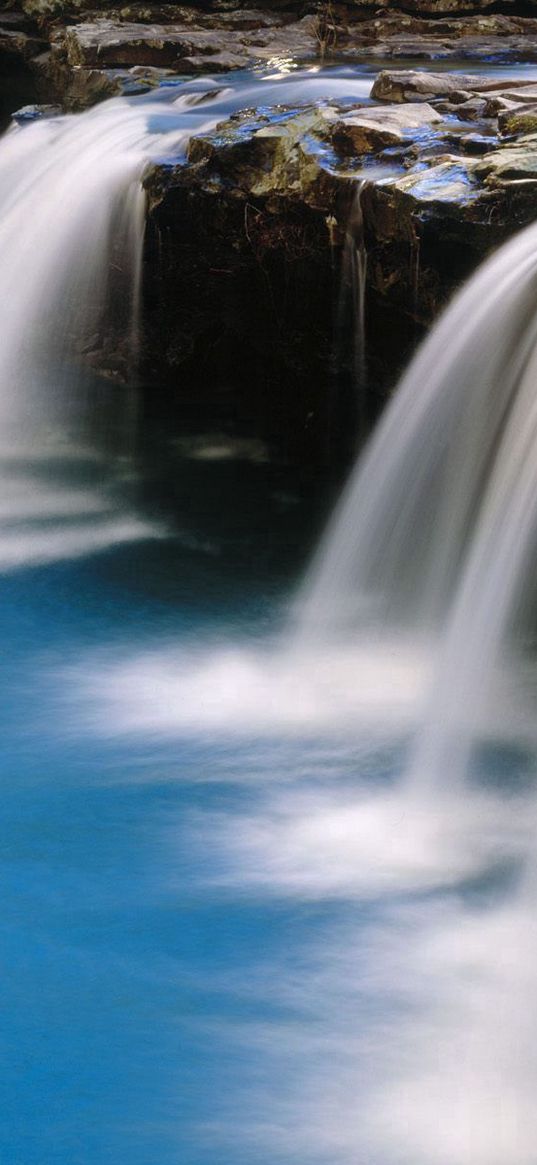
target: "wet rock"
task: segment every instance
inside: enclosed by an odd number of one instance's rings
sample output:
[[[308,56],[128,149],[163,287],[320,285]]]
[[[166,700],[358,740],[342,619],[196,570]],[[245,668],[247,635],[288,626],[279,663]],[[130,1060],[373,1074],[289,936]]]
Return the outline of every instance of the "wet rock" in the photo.
[[[410,140],[415,141],[420,131],[426,131],[442,123],[443,117],[428,103],[410,103],[403,105],[384,106],[380,109],[367,109],[341,117],[333,132],[339,145],[349,152],[360,154],[381,151],[387,147],[400,146]]]
[[[381,105],[359,104],[351,109],[329,104],[309,109],[239,114],[191,143],[187,162],[151,164],[145,178],[149,206],[146,261],[146,375],[153,388],[183,402],[187,384],[194,395],[213,391],[208,407],[250,413],[258,436],[283,443],[288,457],[329,457],[336,416],[346,415],[352,431],[353,353],[335,352],[334,297],[351,206],[355,207],[360,183],[361,245],[366,248],[370,391],[378,402],[416,330],[429,324],[454,288],[501,239],[535,216],[537,205],[537,85],[484,77],[468,68],[467,74],[425,74],[413,69],[385,70],[375,84],[374,97]],[[388,55],[465,56],[479,39],[478,56],[508,54],[523,40],[523,59],[537,58],[536,20],[496,16],[432,20],[387,9],[382,18],[357,5],[320,26],[318,14],[299,19],[284,11],[216,10],[133,4],[75,24],[49,24],[50,47],[43,53],[40,38],[14,26],[7,31],[34,41],[27,60],[43,84],[43,93],[61,101],[64,108],[77,109],[116,93],[143,92],[174,74],[224,71],[281,56],[307,61],[323,53],[350,59]],[[392,351],[386,336],[398,337]]]
[[[106,6],[106,0],[96,0],[89,3],[85,0],[71,0],[67,3],[62,0],[22,0],[22,7],[25,13],[33,18],[40,19],[45,19],[51,17],[91,10]]]
[[[537,135],[526,135],[507,146],[492,134],[468,133],[464,121],[458,137],[427,102],[380,107],[378,125],[370,105],[344,111],[332,103],[315,109],[237,115],[191,143],[187,164],[160,163],[149,166],[145,181],[149,202],[148,237],[148,378],[180,396],[186,383],[233,379],[239,362],[249,383],[261,386],[255,405],[263,438],[284,442],[290,458],[328,457],[336,422],[348,406],[353,374],[352,352],[334,354],[333,279],[338,270],[351,213],[359,188],[362,230],[360,243],[367,251],[368,356],[369,380],[368,406],[374,411],[416,331],[432,320],[454,289],[501,240],[534,217],[537,204]],[[356,138],[341,136],[344,122],[349,121]],[[387,145],[392,111],[399,115]],[[390,169],[377,166],[391,150]],[[392,350],[386,336],[397,336],[398,351]]]
[[[46,46],[44,40],[36,35],[32,35],[25,31],[17,30],[0,22],[0,56],[19,58],[22,61],[27,61],[38,54]]]
[[[506,184],[516,183],[520,181],[537,180],[537,132],[522,137],[511,143],[501,145],[498,149],[485,155],[477,165],[476,174],[485,180],[487,186],[505,188]],[[537,195],[537,185],[535,191]]]
[[[400,102],[405,109],[408,102],[424,101],[427,95],[437,110],[445,114],[455,114],[459,120],[481,123],[491,120],[497,121],[499,131],[503,136],[528,133],[537,128],[537,86],[531,78],[525,82],[518,79],[504,80],[500,89],[497,79],[475,75],[425,74],[418,71],[401,71],[382,71],[373,86],[372,95],[382,102],[389,100]]]
[[[356,61],[366,48],[369,56],[380,61],[388,59],[405,61],[442,62],[463,60],[473,63],[499,63],[533,62],[537,60],[537,36],[527,37],[511,37],[503,39],[486,40],[478,36],[461,39],[446,37],[418,35],[408,36],[402,34],[360,44],[360,38],[357,38],[357,43],[341,47],[340,54],[343,59]]]
[[[500,100],[509,101],[511,106],[524,105],[533,101],[537,102],[537,85],[533,82],[522,85],[508,87],[502,84],[501,89],[498,86],[487,94],[487,100],[492,103],[495,100]]]
[[[375,20],[367,20],[341,31],[336,38],[339,53],[346,58],[356,58],[357,53],[365,48],[371,57],[414,60],[446,60],[453,59],[475,61],[532,61],[537,59],[537,26],[534,18],[510,17],[504,15],[455,17],[447,19],[428,19],[421,16],[387,12],[381,13]]]
[[[407,213],[421,215],[439,211],[459,219],[467,218],[482,199],[482,191],[476,178],[478,162],[456,155],[441,157],[434,165],[406,175],[389,183],[393,197],[408,203]]]
[[[502,3],[497,0],[402,0],[397,6],[399,15],[440,18],[457,19],[469,14],[472,21],[477,22],[486,30],[495,29],[499,22],[503,22],[519,13],[521,17],[527,16],[529,10],[535,6],[535,0],[529,0],[529,3],[519,3],[515,0],[506,0]],[[374,8],[378,12],[383,9],[389,9],[393,6],[391,0],[381,0],[372,4],[366,0],[352,0],[352,6],[364,9]],[[490,9],[496,9],[495,13],[490,14]]]
[[[69,79],[63,94],[63,104],[68,111],[83,110],[103,99],[114,96],[135,96],[149,92],[174,75],[173,71],[137,66],[126,70],[114,69],[78,69]]]
[[[474,17],[481,12],[480,20],[486,20],[489,26],[492,18],[488,15],[489,10],[501,8],[510,14],[519,11],[523,15],[535,5],[535,0],[519,3],[515,0],[477,0],[402,0],[397,6],[399,17],[410,16],[456,18],[468,13]],[[21,6],[24,12],[37,17],[46,17],[66,14],[87,13],[99,9],[112,7],[108,0],[22,0]],[[338,9],[346,9],[350,14],[368,17],[385,10],[389,13],[393,6],[393,0],[349,0],[346,5],[338,5]],[[263,0],[259,7],[268,9],[296,11],[304,6],[294,0]],[[160,4],[149,3],[144,5],[136,2],[122,6],[128,9],[173,9],[179,7],[172,1],[169,5],[165,0]],[[192,6],[197,10],[211,7],[210,2],[205,5],[196,3]],[[244,8],[257,8],[256,4],[245,0]],[[239,10],[242,5],[235,5]]]
[[[223,72],[279,58],[294,62],[335,59],[359,62],[368,58],[447,60],[452,57],[474,60],[537,60],[537,17],[475,12],[478,2],[470,15],[460,15],[466,6],[458,2],[407,3],[404,10],[393,10],[390,4],[350,3],[327,8],[311,0],[311,9],[291,0],[261,0],[259,7],[252,1],[241,6],[207,2],[188,5],[162,2],[144,4],[142,0],[111,6],[105,2],[78,0],[26,0],[22,19],[5,29],[11,52],[32,58],[37,73],[52,88],[42,96],[56,99],[73,87],[75,72],[85,69],[109,70],[145,66],[194,74],[208,70]],[[396,102],[411,98],[416,101],[450,95],[454,101],[456,88],[468,91],[467,78],[436,80],[433,86],[408,70],[406,86],[381,92],[379,81],[379,98]],[[88,89],[95,100],[99,89],[93,77]],[[43,53],[52,52],[53,59],[45,67]],[[32,34],[28,29],[28,12],[35,21]],[[102,95],[109,96],[110,86],[103,80]],[[36,30],[50,42],[35,41]],[[517,8],[506,2],[510,14]],[[473,77],[471,91],[478,92]],[[74,84],[80,94],[84,85]]]
[[[350,353],[334,364],[334,256],[341,245],[339,222],[344,228],[355,181],[346,159],[335,154],[330,136],[339,111],[315,108],[278,115],[276,122],[264,113],[237,116],[191,143],[187,165],[158,163],[149,167],[145,180],[149,200],[147,301],[148,379],[181,396],[189,383],[220,384],[220,409],[224,406],[229,381],[250,401],[242,409],[256,414],[257,432],[292,460],[330,461],[336,416],[355,406]],[[347,412],[346,436],[356,430]]]
[[[484,99],[477,97],[472,97],[465,101],[456,104],[456,114],[459,119],[469,122],[477,122],[486,118],[487,112],[487,103]]]
[[[481,156],[491,151],[497,144],[497,138],[479,133],[470,133],[463,135],[460,139],[460,146],[466,152],[473,155]]]
[[[499,131],[502,136],[524,135],[537,133],[537,98],[534,104],[503,111],[499,113],[498,120]]]
[[[372,88],[372,97],[380,101],[399,102],[429,101],[436,97],[449,97],[453,103],[460,102],[460,93],[467,94],[498,93],[498,79],[489,76],[426,72],[415,70],[384,70],[379,73]],[[519,78],[502,81],[501,94],[508,93],[526,92],[534,86],[534,82],[530,81],[524,86]]]
[[[426,325],[436,317],[440,308],[483,259],[488,254],[519,227],[534,219],[536,183],[507,184],[501,179],[494,185],[488,182],[488,168],[480,169],[480,159],[453,155],[428,168],[392,181],[377,183],[366,189],[363,200],[368,242],[368,280],[370,288],[395,312]]]
[[[494,95],[491,97],[487,97],[486,104],[486,115],[490,117],[496,117],[501,111],[515,110],[519,108],[519,104],[515,101],[509,99],[509,98],[502,95]]]
[[[49,118],[58,116],[63,112],[59,106],[48,104],[33,104],[24,106],[18,110],[13,115],[13,120],[18,124],[22,125],[35,122],[44,118]]]
[[[170,25],[118,24],[102,19],[68,28],[64,35],[64,47],[68,66],[118,67],[138,64],[178,69],[182,72],[194,72],[219,64],[221,68],[237,68],[282,55],[299,60],[312,59],[316,54],[315,17],[311,16],[282,27],[261,27],[240,32],[225,27],[195,28],[185,25]]]
[[[332,143],[338,121],[338,114],[329,108],[289,112],[284,118],[272,123],[269,115],[240,115],[218,127],[214,134],[194,138],[190,143],[188,162],[194,166],[205,163],[198,176],[212,188],[230,184],[236,197],[268,200],[269,205],[278,207],[283,198],[287,204],[294,203],[327,213],[338,188],[334,175],[339,174],[343,179],[353,177],[345,158],[334,153]],[[172,166],[166,178],[173,181],[177,174],[183,182],[184,168]]]

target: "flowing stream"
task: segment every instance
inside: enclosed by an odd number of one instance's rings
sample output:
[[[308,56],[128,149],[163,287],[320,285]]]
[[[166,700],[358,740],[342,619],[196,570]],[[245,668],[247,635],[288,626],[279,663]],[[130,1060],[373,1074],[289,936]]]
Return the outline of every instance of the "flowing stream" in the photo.
[[[139,417],[136,366],[144,221],[143,170],[149,158],[183,157],[189,140],[239,109],[283,103],[367,99],[372,79],[349,69],[178,81],[143,99],[114,99],[85,114],[12,129],[0,141],[0,258],[6,294],[0,320],[0,620],[3,648],[3,952],[5,959],[1,1156],[10,1165],[156,1165],[275,1165],[536,1165],[537,928],[535,923],[537,431],[537,228],[531,227],[498,252],[457,297],[415,359],[356,469],[297,595],[294,584],[306,504],[248,445],[200,438],[173,461],[179,512],[173,522],[143,504],[144,484],[134,453]],[[357,304],[356,375],[364,375],[366,258],[359,230],[359,191],[347,240],[347,276]]]

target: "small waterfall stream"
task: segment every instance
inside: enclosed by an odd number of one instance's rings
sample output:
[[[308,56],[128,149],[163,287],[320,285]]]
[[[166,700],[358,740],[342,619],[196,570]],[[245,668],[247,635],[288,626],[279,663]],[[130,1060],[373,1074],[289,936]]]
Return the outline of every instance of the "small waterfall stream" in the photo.
[[[366,326],[367,250],[365,245],[362,208],[362,194],[368,179],[359,178],[351,195],[351,202],[346,224],[341,265],[339,298],[336,323],[340,351],[344,352],[348,344],[346,333],[350,325],[351,335],[352,371],[356,405],[357,426],[360,436],[364,438],[367,431],[367,349]]]

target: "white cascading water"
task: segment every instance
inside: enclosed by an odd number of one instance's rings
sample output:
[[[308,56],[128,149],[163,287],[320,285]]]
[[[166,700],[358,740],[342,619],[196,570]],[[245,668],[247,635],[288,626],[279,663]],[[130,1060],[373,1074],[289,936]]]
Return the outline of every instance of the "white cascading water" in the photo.
[[[208,130],[236,110],[262,103],[315,100],[325,96],[366,97],[371,82],[334,75],[326,87],[314,70],[289,78],[239,79],[224,88],[209,77],[168,87],[142,100],[113,99],[82,115],[46,119],[24,127],[13,126],[2,139],[0,153],[0,264],[5,292],[0,327],[0,475],[4,500],[0,517],[0,570],[90,552],[122,540],[157,533],[134,513],[124,493],[132,475],[131,454],[136,407],[133,373],[135,363],[145,211],[142,172],[149,158],[168,154],[180,160],[192,135]],[[108,364],[101,347],[111,348],[112,374],[122,372],[127,388],[91,375],[91,362]],[[74,463],[93,486],[73,489]],[[67,488],[62,485],[66,459],[72,461]]]
[[[89,443],[94,384],[82,354],[103,342],[105,317],[115,310],[117,337],[124,361],[134,358],[145,210],[140,178],[144,155],[140,120],[110,107],[102,113],[84,118],[57,118],[7,133],[0,154],[0,259],[6,290],[0,330],[0,445],[3,500],[0,533],[0,569],[76,555],[151,532],[120,499],[119,485],[128,439],[123,437],[116,468]],[[127,391],[111,384],[107,394],[122,398],[110,419],[116,430],[126,425],[130,408]],[[73,466],[77,474],[86,484],[73,483]]]
[[[358,464],[327,535],[321,545],[300,596],[302,630],[317,635],[322,630],[372,625],[409,626],[426,631],[443,625],[461,578],[461,570],[496,463],[496,454],[537,337],[534,307],[537,290],[537,241],[530,228],[500,252],[463,290],[425,343],[406,374],[367,451]]]
[[[503,652],[512,672],[515,644],[525,637],[517,615],[534,602],[531,575],[537,547],[537,257],[537,229],[531,226],[489,261],[456,299],[414,360],[366,453],[358,465],[336,517],[312,567],[301,597],[300,634],[307,638],[353,631],[359,636],[411,636],[434,643],[438,659],[423,729],[418,735],[411,768],[432,789],[463,778],[473,735],[484,717]],[[518,715],[515,731],[533,733],[531,714],[522,726]]]

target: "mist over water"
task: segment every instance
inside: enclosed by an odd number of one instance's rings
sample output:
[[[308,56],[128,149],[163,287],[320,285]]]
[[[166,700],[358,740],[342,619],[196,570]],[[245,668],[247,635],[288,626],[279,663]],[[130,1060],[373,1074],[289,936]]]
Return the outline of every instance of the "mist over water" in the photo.
[[[367,96],[370,82],[337,72],[285,78],[199,79],[139,101],[115,100],[77,118],[59,118],[7,134],[0,151],[1,256],[11,292],[1,323],[0,406],[6,448],[0,460],[0,569],[19,635],[5,626],[15,657],[16,718],[9,702],[4,714],[8,755],[38,824],[23,848],[16,895],[32,884],[39,907],[23,949],[22,1031],[37,987],[25,962],[36,936],[61,985],[49,1002],[55,1062],[49,1161],[75,1160],[79,1149],[65,1128],[63,1071],[97,1107],[88,1117],[79,1097],[71,1118],[89,1129],[103,1112],[104,1144],[87,1150],[86,1161],[119,1160],[129,1139],[129,1161],[207,1161],[357,1165],[535,1165],[537,1137],[535,850],[535,552],[536,536],[537,230],[532,227],[497,254],[457,298],[416,358],[359,464],[290,611],[268,600],[261,616],[242,612],[244,581],[237,577],[231,614],[207,583],[226,544],[187,540],[143,515],[137,505],[131,443],[137,408],[133,385],[144,212],[141,179],[149,156],[182,156],[190,136],[253,104]],[[161,578],[151,603],[140,581],[171,546],[174,571],[192,571],[190,589],[171,601]],[[90,356],[117,332],[127,339],[118,353],[122,376],[96,389]],[[86,1045],[57,1049],[66,997]],[[108,1080],[102,1077],[101,1006],[117,1045]],[[61,892],[43,878],[42,847],[52,846],[53,864],[68,863]],[[54,803],[60,789],[61,845],[55,852],[47,799]],[[109,432],[97,434],[91,417],[104,390]],[[76,844],[65,852],[65,805]],[[89,818],[76,799],[78,782],[93,810]],[[104,992],[96,990],[103,962],[108,969]],[[25,1165],[39,1159],[26,1142]],[[122,309],[112,317],[119,282]]]

